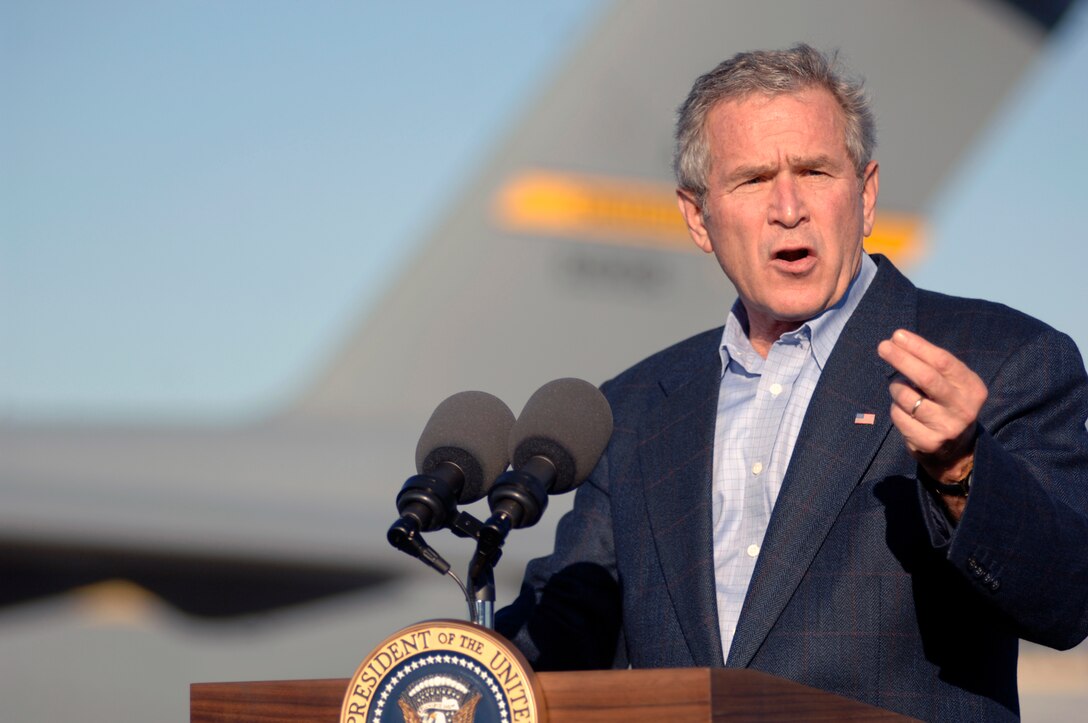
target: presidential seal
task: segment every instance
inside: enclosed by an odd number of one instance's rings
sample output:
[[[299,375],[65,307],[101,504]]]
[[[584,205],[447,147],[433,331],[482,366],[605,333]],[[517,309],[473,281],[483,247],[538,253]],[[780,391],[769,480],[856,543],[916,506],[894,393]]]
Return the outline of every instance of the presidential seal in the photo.
[[[341,723],[535,723],[545,721],[543,700],[531,669],[521,654],[502,637],[488,629],[462,621],[440,620],[412,625],[387,638],[358,667],[349,684],[341,710]]]

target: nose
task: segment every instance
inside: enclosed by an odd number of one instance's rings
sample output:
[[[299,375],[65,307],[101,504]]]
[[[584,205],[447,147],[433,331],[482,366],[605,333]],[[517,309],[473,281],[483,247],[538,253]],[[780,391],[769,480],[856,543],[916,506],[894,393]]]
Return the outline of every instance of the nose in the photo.
[[[775,177],[772,183],[771,194],[768,211],[768,222],[788,228],[795,227],[807,218],[807,213],[802,196],[796,180],[791,174],[781,173]]]

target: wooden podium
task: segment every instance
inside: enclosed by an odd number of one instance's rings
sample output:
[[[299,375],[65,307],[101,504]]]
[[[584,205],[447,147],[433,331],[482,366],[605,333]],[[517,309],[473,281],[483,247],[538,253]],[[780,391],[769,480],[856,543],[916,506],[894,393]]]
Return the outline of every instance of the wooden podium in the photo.
[[[576,721],[603,723],[610,721],[635,721],[681,723],[700,721],[905,721],[913,719],[753,670],[692,668],[684,669],[628,670],[537,674],[550,721],[561,723]],[[338,679],[191,684],[190,697],[190,719],[192,723],[337,723],[349,679]]]

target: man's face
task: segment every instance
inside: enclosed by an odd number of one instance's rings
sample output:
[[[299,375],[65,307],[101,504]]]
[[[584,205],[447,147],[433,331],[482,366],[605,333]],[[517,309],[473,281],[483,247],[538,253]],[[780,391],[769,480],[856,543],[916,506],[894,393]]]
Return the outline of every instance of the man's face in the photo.
[[[748,313],[753,338],[769,332],[772,340],[833,305],[843,296],[860,264],[863,238],[871,232],[878,189],[878,164],[870,162],[860,180],[846,150],[842,111],[828,91],[814,87],[794,94],[771,96],[756,94],[719,103],[707,116],[706,134],[710,152],[710,169],[704,206],[688,193],[679,191],[679,204],[695,243],[707,253],[713,252],[736,289]]]

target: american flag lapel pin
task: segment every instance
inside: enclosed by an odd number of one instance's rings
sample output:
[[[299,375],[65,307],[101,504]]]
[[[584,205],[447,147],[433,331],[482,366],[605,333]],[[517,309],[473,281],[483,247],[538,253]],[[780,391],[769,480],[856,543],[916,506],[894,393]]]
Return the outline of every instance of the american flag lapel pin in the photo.
[[[858,425],[875,425],[875,414],[858,412],[854,418],[854,423]]]

